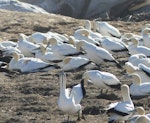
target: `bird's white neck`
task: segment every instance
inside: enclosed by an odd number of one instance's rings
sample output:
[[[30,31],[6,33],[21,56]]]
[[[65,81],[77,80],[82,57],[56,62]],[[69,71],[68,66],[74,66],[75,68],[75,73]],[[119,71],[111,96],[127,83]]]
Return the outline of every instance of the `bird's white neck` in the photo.
[[[66,75],[63,73],[61,73],[60,78],[60,91],[61,95],[63,93],[65,93],[66,85]]]

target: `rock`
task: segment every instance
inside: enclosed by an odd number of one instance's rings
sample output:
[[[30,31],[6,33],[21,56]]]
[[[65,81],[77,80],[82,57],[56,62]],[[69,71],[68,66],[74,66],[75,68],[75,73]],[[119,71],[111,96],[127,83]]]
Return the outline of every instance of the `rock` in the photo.
[[[24,9],[28,9],[26,11],[41,11],[38,9],[33,9],[31,10],[32,7],[26,5],[24,2],[32,4],[38,6],[42,8],[46,11],[50,13],[60,14],[63,15],[70,16],[76,18],[92,19],[99,18],[107,18],[112,19],[120,17],[123,17],[130,14],[130,13],[148,5],[150,5],[150,0],[104,0],[106,1],[102,0],[19,0],[22,1],[18,3],[17,0],[2,0],[5,1],[11,1],[15,7],[10,5],[6,7],[4,7],[5,9],[9,8],[10,10],[15,8],[19,6],[19,8],[15,10],[25,11]],[[25,8],[20,7],[19,5],[23,6]],[[2,3],[4,2],[0,2],[0,4]]]
[[[26,3],[21,2],[17,0],[1,0],[0,3],[0,9],[4,9],[12,11],[16,11],[27,12],[32,12],[39,13],[48,14],[48,12],[47,12],[43,9],[37,6],[36,6]]]

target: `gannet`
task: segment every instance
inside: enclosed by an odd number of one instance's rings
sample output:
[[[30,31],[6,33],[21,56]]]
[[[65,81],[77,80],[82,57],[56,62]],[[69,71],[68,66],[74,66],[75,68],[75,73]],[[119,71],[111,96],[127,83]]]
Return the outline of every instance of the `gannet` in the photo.
[[[82,53],[77,50],[76,47],[72,46],[74,45],[64,43],[60,44],[56,42],[58,41],[54,38],[50,38],[52,39],[49,39],[49,41],[48,45],[50,45],[50,47],[54,53],[58,55],[59,57],[63,57],[64,58],[66,56],[70,56],[82,54]]]
[[[50,62],[56,62],[54,63],[58,62],[61,62],[62,61],[64,57],[60,57],[55,54],[51,49],[47,50],[48,48],[47,46],[47,49],[44,45],[40,44],[40,49],[36,52],[35,53],[35,58],[39,58],[44,61],[49,63]]]
[[[141,63],[137,66],[135,66],[131,63],[130,62],[126,62],[125,65],[126,72],[130,75],[132,75],[134,73],[138,74],[140,76],[141,80],[142,83],[150,81],[150,74],[149,76],[150,72],[149,74],[149,68],[147,71],[147,66],[146,66]]]
[[[63,71],[59,76],[60,80],[60,91],[59,95],[58,104],[59,109],[66,113],[68,113],[68,115],[72,114],[78,113],[78,120],[80,120],[80,118],[82,115],[82,106],[80,104],[81,101],[84,96],[85,96],[86,92],[84,86],[84,81],[81,81],[81,83],[75,86],[70,90],[69,88],[66,88],[66,75]],[[68,120],[66,121],[69,121],[69,116],[68,116]]]
[[[147,82],[141,83],[141,79],[139,75],[137,74],[132,74],[133,82],[130,86],[130,95],[133,97],[137,98],[141,98],[146,96],[150,96],[150,82]]]
[[[143,35],[142,34],[143,38],[143,45],[146,47],[150,48],[150,28],[145,28],[142,33]]]
[[[46,33],[36,32],[34,33],[29,36],[28,36],[27,40],[30,42],[37,44],[41,43],[45,43],[45,44],[49,42],[47,42],[48,40],[48,34]]]
[[[7,46],[6,47],[4,46],[0,43],[0,50],[3,56],[12,56],[13,51],[14,52],[18,52],[17,53],[21,54],[21,52],[17,47]]]
[[[78,56],[76,57],[68,57],[64,58],[62,62],[61,61],[60,65],[63,71],[72,71],[79,70],[88,69],[86,70],[90,69],[93,69],[97,67],[99,67],[94,64],[94,63],[89,60],[89,59]]]
[[[112,123],[120,121],[124,121],[129,120],[127,119],[133,115],[133,114],[134,113],[130,112],[134,110],[134,105],[130,97],[129,86],[125,84],[121,86],[121,92],[123,99],[123,100],[124,101],[120,102],[111,103],[107,109],[106,109],[108,114],[110,115],[108,123]]]
[[[19,34],[18,43],[18,48],[24,56],[29,57],[34,57],[34,50],[40,47],[38,46],[40,45],[35,44],[31,42],[27,41],[24,34]]]
[[[149,118],[144,115],[145,116],[141,115],[143,116],[138,117],[135,122],[136,123],[150,123],[150,118]]]
[[[134,115],[126,121],[128,122],[126,123],[130,122],[128,123],[135,123],[138,118],[142,116],[149,118],[150,118],[150,114],[145,114],[145,111],[143,107],[141,105],[140,107],[136,107],[133,111],[130,111],[134,113]],[[142,123],[143,123],[143,122],[142,121]]]
[[[116,53],[116,52],[120,53],[124,51],[128,52],[128,50],[127,46],[124,42],[120,41],[107,37],[105,38],[103,38],[100,42],[101,46],[107,50],[111,53]]]
[[[96,70],[88,70],[90,71],[86,71],[82,76],[82,80],[83,78],[85,82],[90,83],[96,86],[101,89],[109,89],[111,88],[120,89],[121,85],[121,83],[119,79],[114,75],[112,73]]]
[[[0,43],[1,45],[2,43],[2,46],[6,47],[10,46],[13,47],[17,47],[17,43],[12,41],[3,41],[1,42]]]
[[[106,50],[106,49],[99,47],[98,47],[91,43],[84,41],[79,41],[81,42],[77,42],[76,46],[77,50],[81,51],[85,51],[88,58],[92,61],[98,65],[105,63],[103,62],[109,62],[114,63],[118,66],[117,67],[121,68],[121,66],[117,60],[114,60],[116,59],[112,56],[113,55]]]
[[[143,45],[143,41],[142,43],[143,37],[141,35],[137,35],[132,33],[126,33],[122,35],[121,36],[122,43],[123,41],[126,45],[130,39],[131,38],[133,37],[138,40],[140,45]]]
[[[100,39],[102,38],[100,36],[96,36],[96,33],[94,36],[94,32],[92,32],[86,29],[78,29],[80,30],[76,30],[74,33],[74,35],[75,39],[80,40],[84,40],[93,44],[98,45],[99,45],[99,43],[97,40]],[[96,40],[94,39],[98,39]]]
[[[94,23],[97,30],[99,32],[104,36],[110,36],[120,38],[121,36],[121,34],[119,30],[110,24],[106,22],[95,21]]]
[[[133,38],[130,38],[130,39],[132,43],[133,44],[129,44],[128,47],[129,52],[131,55],[136,54],[140,54],[141,53],[147,56],[148,57],[150,57],[150,48],[143,46],[139,46],[138,43],[139,43],[137,39]]]
[[[128,59],[128,62],[132,63],[134,66],[138,66],[138,64],[142,62],[146,57],[147,59],[147,56],[143,54],[133,54],[135,55],[131,55]],[[143,60],[142,61],[142,59],[143,59]]]
[[[14,70],[18,71],[22,73],[38,72],[41,71],[47,71],[60,68],[61,67],[59,67],[55,65],[50,64],[43,61],[41,59],[29,57],[24,57],[19,54],[15,52],[13,53],[13,57],[9,63],[9,70]]]
[[[90,20],[86,20],[84,21],[84,26],[81,27],[80,29],[77,29],[74,34],[75,36],[79,36],[79,37],[81,36],[82,37],[82,34],[84,34],[85,36],[88,36],[91,37],[91,40],[93,38],[93,39],[101,39],[102,38],[102,35],[100,33],[96,32],[95,26],[93,27],[93,31],[92,31],[91,21]],[[83,33],[84,30],[86,31]],[[86,35],[86,34],[88,34]],[[87,33],[86,33],[87,32]]]

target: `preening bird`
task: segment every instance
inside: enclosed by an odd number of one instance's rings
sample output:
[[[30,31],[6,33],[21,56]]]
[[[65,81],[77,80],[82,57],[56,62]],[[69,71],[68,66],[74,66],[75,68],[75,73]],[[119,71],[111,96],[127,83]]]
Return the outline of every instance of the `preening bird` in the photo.
[[[68,88],[66,88],[66,74],[63,72],[61,72],[59,76],[60,80],[60,91],[59,95],[58,104],[59,109],[68,114],[68,115],[73,114],[71,115],[78,113],[78,119],[79,121],[82,116],[82,107],[80,103],[83,97],[85,96],[86,92],[84,86],[84,82],[82,79],[81,83],[74,86],[73,87],[72,89]],[[68,122],[69,120],[69,115],[67,120]]]

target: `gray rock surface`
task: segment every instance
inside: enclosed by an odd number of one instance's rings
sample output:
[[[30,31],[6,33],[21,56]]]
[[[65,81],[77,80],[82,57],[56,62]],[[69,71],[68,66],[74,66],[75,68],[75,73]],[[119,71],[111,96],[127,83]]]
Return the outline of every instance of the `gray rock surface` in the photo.
[[[142,12],[146,12],[145,13],[150,11],[150,9],[146,9],[146,6],[150,5],[150,0],[0,0],[0,8],[4,9],[20,11],[39,12],[46,13],[46,10],[48,13],[52,13],[59,14],[69,16],[76,18],[92,19],[95,18],[108,18],[112,19],[120,17],[122,18],[123,17],[130,14],[132,15],[135,13],[141,13],[140,9],[143,8]],[[38,6],[37,8],[35,7]]]
[[[4,9],[14,11],[29,12],[41,13],[48,14],[48,12],[47,12],[43,9],[37,6],[30,4],[21,2],[17,0],[0,0],[0,9]]]

